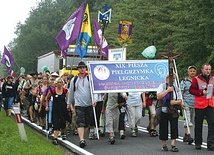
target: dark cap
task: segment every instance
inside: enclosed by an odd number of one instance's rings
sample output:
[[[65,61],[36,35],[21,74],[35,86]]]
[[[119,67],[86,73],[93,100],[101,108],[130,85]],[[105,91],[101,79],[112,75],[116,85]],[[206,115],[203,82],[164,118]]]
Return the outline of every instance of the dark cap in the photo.
[[[78,64],[77,68],[83,67],[87,67],[85,63],[82,61],[81,60]]]
[[[194,66],[189,66],[188,69],[188,71],[193,68],[196,70],[198,69]]]

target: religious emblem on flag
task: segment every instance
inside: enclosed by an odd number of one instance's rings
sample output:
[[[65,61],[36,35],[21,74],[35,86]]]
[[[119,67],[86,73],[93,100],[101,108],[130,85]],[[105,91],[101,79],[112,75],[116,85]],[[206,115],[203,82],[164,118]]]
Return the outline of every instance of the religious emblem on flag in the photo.
[[[1,62],[3,64],[6,66],[8,74],[10,74],[10,70],[11,72],[12,65],[14,61],[14,59],[6,47],[4,45],[4,51],[3,56]]]
[[[100,22],[104,20],[109,21],[107,22],[111,23],[111,9],[109,9],[109,10],[103,13],[99,11],[98,12],[98,22]]]
[[[133,22],[131,21],[120,21],[119,24],[118,32],[118,36],[117,41],[120,43],[126,43],[128,44],[132,42],[129,42],[131,38],[132,32],[132,26]]]
[[[90,41],[91,35],[92,37],[91,29],[90,20],[90,16],[89,11],[88,4],[87,4],[83,19],[82,24],[81,30],[79,36],[76,48],[76,52],[78,53],[81,58],[82,59],[87,53],[88,45]]]
[[[67,55],[67,50],[69,46],[74,40],[78,38],[80,28],[82,20],[82,16],[84,7],[84,4],[82,4],[68,19],[61,30],[60,31],[56,37],[56,40],[62,52],[62,56],[65,58]]]

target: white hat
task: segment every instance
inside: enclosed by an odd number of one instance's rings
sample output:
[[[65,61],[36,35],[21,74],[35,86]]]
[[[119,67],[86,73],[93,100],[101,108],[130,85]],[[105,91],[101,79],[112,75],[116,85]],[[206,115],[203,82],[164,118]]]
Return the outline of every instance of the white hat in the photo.
[[[52,76],[59,77],[59,75],[55,72],[54,72],[50,75]]]

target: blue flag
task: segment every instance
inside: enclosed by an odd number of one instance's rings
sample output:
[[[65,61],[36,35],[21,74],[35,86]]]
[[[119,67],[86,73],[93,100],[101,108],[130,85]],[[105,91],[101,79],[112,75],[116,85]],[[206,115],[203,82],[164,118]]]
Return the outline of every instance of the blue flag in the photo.
[[[92,37],[91,31],[90,18],[88,4],[87,4],[83,19],[80,35],[79,34],[78,42],[76,47],[76,51],[79,55],[81,58],[82,59],[87,53],[88,45],[90,41],[91,35]]]

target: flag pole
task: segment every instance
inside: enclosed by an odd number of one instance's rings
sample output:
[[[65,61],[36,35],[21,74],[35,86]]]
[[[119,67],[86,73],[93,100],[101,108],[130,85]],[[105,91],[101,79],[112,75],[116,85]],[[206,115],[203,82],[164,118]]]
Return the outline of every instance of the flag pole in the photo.
[[[102,28],[102,38],[100,42],[100,62],[102,59],[102,49],[104,36],[104,28]]]
[[[106,4],[103,6],[104,12],[104,14],[103,14],[99,12],[98,13],[98,22],[102,21],[101,22],[102,31],[102,35],[101,39],[102,38],[100,42],[100,60],[102,60],[102,49],[104,37],[104,33],[105,29],[110,21],[111,17],[111,11],[110,7]]]

